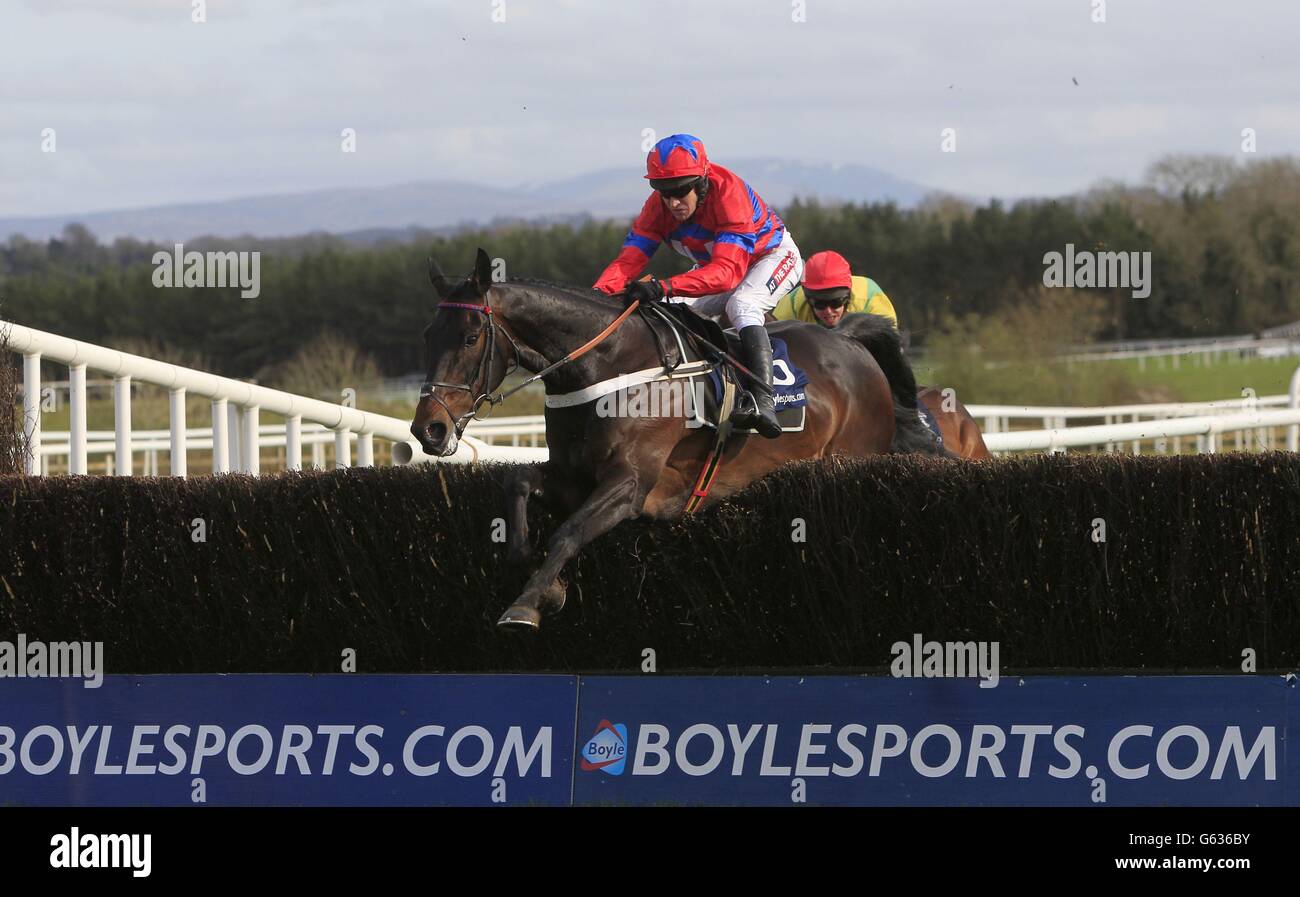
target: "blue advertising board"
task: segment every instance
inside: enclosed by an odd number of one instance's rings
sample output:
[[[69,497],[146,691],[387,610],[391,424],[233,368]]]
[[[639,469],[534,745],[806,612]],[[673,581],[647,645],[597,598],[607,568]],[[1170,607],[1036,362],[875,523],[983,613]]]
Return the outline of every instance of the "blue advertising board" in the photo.
[[[160,805],[416,805],[569,804],[577,692],[575,676],[241,675],[178,675],[174,676],[105,676],[100,688],[85,688],[78,679],[0,679],[0,805],[91,806]]]
[[[574,800],[576,804],[808,805],[1280,805],[1296,790],[1285,769],[1287,705],[1295,690],[1280,677],[1007,677],[991,689],[972,679],[902,679],[875,677],[696,677],[582,677]]]
[[[106,676],[100,688],[86,688],[79,679],[0,679],[0,806],[261,805],[399,806],[404,805],[995,805],[1028,806],[1089,805],[1300,805],[1300,775],[1288,769],[1286,740],[1300,720],[1294,677],[1006,677],[990,689],[974,679],[901,679],[882,677],[787,677],[338,675],[263,675]]]

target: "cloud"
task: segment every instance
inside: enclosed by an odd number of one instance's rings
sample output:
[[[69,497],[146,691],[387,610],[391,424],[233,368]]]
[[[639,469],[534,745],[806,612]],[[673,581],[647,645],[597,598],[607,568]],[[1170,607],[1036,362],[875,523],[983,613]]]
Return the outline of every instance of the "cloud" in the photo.
[[[131,21],[136,23],[178,21],[190,22],[194,0],[103,0],[22,0],[22,4],[31,13],[44,18],[63,17],[89,22],[98,17]],[[208,15],[237,16],[243,15],[250,9],[250,0],[205,0]]]
[[[189,22],[189,0],[25,0],[8,15],[0,42],[0,152],[8,180],[0,192],[0,215],[28,215],[297,190],[444,178],[496,184],[540,181],[641,162],[641,130],[699,133],[716,158],[763,156],[865,164],[954,191],[975,194],[1068,193],[1103,177],[1134,177],[1165,152],[1232,151],[1242,127],[1258,127],[1262,153],[1300,153],[1300,130],[1290,112],[1300,61],[1289,45],[1300,28],[1300,4],[1282,0],[1255,3],[1249,20],[1215,0],[1184,0],[1179,5],[1110,3],[1107,24],[1092,24],[1089,5],[1003,0],[997,3],[809,1],[806,22],[793,22],[788,2],[669,0],[609,3],[598,0],[505,0],[506,22],[494,23],[492,2],[295,0],[281,3],[209,0],[207,24]],[[79,164],[54,165],[38,151],[41,127],[57,127],[61,152],[76,153]],[[359,152],[345,158],[337,144],[342,127],[357,128]],[[943,155],[939,135],[944,126],[959,129],[959,151]]]

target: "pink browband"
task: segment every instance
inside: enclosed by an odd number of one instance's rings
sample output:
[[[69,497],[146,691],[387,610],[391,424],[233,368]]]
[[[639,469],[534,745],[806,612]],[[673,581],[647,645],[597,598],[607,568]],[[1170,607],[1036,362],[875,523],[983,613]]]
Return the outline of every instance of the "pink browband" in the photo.
[[[479,305],[465,303],[443,302],[438,305],[438,308],[458,308],[477,311],[489,315],[493,313],[491,307],[485,304]]]

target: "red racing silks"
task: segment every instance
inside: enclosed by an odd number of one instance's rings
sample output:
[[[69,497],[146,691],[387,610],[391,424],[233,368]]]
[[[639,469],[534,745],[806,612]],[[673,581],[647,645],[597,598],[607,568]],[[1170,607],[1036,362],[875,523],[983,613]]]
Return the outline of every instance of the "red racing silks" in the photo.
[[[611,294],[621,289],[642,270],[661,243],[668,242],[672,248],[699,265],[696,269],[670,278],[668,282],[674,295],[690,297],[729,292],[737,286],[755,262],[780,244],[785,234],[784,222],[738,175],[716,164],[709,171],[710,191],[689,220],[678,223],[656,192],[649,196],[625,238],[623,249],[597,281],[595,287]]]

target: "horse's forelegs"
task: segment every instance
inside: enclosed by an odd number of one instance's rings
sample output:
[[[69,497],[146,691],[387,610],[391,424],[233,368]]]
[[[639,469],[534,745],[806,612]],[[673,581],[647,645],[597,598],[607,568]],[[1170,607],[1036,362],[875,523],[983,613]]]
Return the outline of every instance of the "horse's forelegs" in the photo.
[[[539,465],[521,465],[513,469],[508,475],[505,485],[507,500],[507,561],[512,564],[521,564],[530,560],[533,552],[529,539],[527,507],[530,496],[540,495],[544,471]]]
[[[541,618],[540,607],[549,600],[553,603],[556,599],[556,583],[565,564],[587,544],[619,523],[638,514],[645,497],[637,475],[629,471],[599,484],[576,510],[557,530],[550,540],[546,559],[528,581],[522,593],[497,622],[499,626],[537,628]]]

